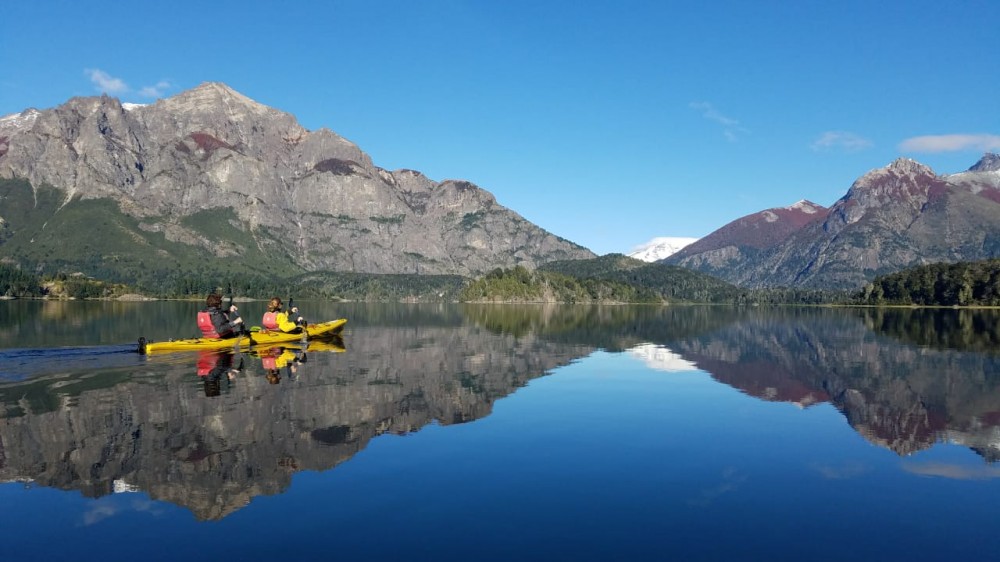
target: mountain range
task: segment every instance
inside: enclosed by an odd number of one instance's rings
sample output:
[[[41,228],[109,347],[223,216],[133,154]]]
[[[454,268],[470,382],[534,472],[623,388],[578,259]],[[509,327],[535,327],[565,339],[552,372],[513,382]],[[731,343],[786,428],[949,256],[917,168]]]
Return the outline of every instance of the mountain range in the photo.
[[[547,232],[497,202],[491,193],[466,180],[432,180],[418,171],[381,169],[357,146],[328,129],[306,130],[292,115],[261,104],[220,83],[210,82],[149,105],[122,104],[114,97],[76,97],[56,107],[0,117],[0,262],[28,265],[39,271],[79,272],[96,277],[114,275],[125,282],[142,272],[178,276],[218,269],[288,276],[325,272],[477,276],[491,270],[521,265],[531,269],[549,262],[595,258],[588,249]],[[744,216],[700,239],[658,239],[632,252],[638,258],[689,268],[746,288],[782,286],[815,289],[857,289],[878,275],[929,263],[983,260],[1000,256],[1000,155],[989,153],[965,172],[940,176],[921,163],[902,158],[862,176],[829,208],[807,201]]]
[[[0,186],[0,239],[8,262],[68,263],[93,270],[111,265],[172,268],[201,266],[219,259],[292,273],[328,270],[347,272],[475,275],[497,267],[532,266],[551,260],[595,257],[589,250],[543,230],[497,202],[492,194],[464,180],[433,181],[416,170],[384,170],[356,145],[327,129],[306,130],[291,115],[261,104],[220,83],[207,83],[149,105],[122,104],[114,97],[78,97],[50,110],[29,109],[0,119],[0,179],[6,179]]]
[[[709,274],[743,287],[783,286],[808,288],[855,289],[879,275],[929,263],[971,261],[1000,257],[1000,156],[989,152],[964,173],[937,176],[930,167],[903,157],[880,169],[872,170],[855,181],[846,194],[829,208],[803,200],[787,208],[769,209],[737,219],[661,261]]]

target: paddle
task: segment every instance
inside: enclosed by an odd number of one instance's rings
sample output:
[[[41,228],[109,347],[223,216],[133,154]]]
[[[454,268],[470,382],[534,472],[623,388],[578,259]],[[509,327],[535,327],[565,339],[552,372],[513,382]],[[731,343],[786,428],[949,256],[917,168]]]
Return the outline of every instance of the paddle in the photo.
[[[253,339],[249,330],[245,324],[246,323],[241,321],[239,335],[247,337],[248,341],[248,345],[256,345],[256,343]],[[239,312],[231,313],[233,306],[233,299],[234,299],[232,290],[230,290],[228,295],[229,301],[227,308],[227,314],[235,314],[236,317],[240,317]],[[237,348],[239,344],[239,338],[237,338]]]
[[[288,309],[289,313],[291,313],[293,308],[294,308],[294,299],[293,297],[289,297],[288,304]],[[307,321],[303,318],[302,319],[301,327],[304,329],[307,325]]]

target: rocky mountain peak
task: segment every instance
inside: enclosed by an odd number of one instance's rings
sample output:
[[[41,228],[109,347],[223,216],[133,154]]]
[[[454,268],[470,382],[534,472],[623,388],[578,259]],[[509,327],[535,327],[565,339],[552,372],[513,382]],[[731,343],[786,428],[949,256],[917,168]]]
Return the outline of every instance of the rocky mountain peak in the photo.
[[[969,168],[968,172],[995,172],[1000,171],[1000,154],[988,152],[975,164]]]
[[[274,110],[238,92],[225,84],[217,82],[206,82],[196,87],[180,93],[164,100],[173,105],[175,110],[180,109],[185,105],[195,109],[216,109],[223,106],[228,112],[247,112],[257,114],[263,114]]]
[[[465,180],[446,180],[438,183],[415,171],[388,172],[379,167],[358,146],[326,128],[308,132],[293,115],[256,102],[221,83],[210,82],[144,107],[126,107],[112,96],[78,97],[36,114],[28,112],[0,119],[0,179],[24,179],[34,187],[50,185],[66,200],[107,199],[117,204],[117,211],[144,221],[135,236],[162,232],[180,256],[196,247],[219,256],[260,252],[270,260],[286,259],[305,271],[331,270],[365,273],[397,273],[474,275],[498,267],[531,266],[551,260],[594,257],[590,251],[546,232],[496,202],[494,195]],[[239,232],[222,241],[205,227],[208,211],[219,217],[228,212],[229,220],[218,221]]]
[[[789,223],[781,215],[782,211],[793,217],[791,209],[804,206],[802,202],[787,208],[762,211],[726,225],[671,258],[667,262],[711,274],[738,285],[752,287],[777,286],[857,288],[876,275],[922,264],[981,260],[1000,256],[1000,171],[1000,157],[989,153],[969,171],[947,176],[938,176],[927,166],[906,158],[898,159],[857,179],[845,195],[826,212],[818,211],[796,231],[783,230],[780,237],[774,236],[775,227],[784,227]]]
[[[894,174],[900,176],[924,176],[928,175],[932,176],[936,175],[930,167],[908,158],[900,158],[896,159],[887,166],[875,172],[883,172],[882,175],[889,174]]]
[[[872,204],[880,205],[890,201],[913,200],[921,200],[916,204],[922,204],[927,198],[931,184],[940,183],[936,175],[930,167],[908,158],[898,158],[887,166],[870,171],[856,180],[842,201],[852,200],[865,206]]]
[[[215,82],[206,82],[194,88],[160,100],[142,110],[147,114],[158,114],[164,117],[153,117],[154,121],[165,118],[184,133],[203,131],[218,136],[230,144],[249,143],[249,137],[254,136],[264,128],[283,136],[295,138],[307,133],[298,123],[294,116],[259,103],[224,84]]]

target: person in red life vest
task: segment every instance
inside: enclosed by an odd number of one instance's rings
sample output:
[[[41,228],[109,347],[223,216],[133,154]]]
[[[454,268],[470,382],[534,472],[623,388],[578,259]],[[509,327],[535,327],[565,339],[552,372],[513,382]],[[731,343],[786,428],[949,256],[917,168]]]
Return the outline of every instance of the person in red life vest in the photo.
[[[297,333],[302,331],[303,318],[298,315],[298,308],[294,307],[287,313],[282,311],[283,304],[280,298],[274,296],[268,303],[267,310],[262,319],[262,327],[267,330],[276,330],[287,333]]]
[[[238,337],[244,328],[243,323],[237,312],[237,307],[231,305],[227,311],[222,311],[222,296],[212,292],[206,299],[206,308],[198,312],[197,323],[203,337],[211,339],[229,338]]]

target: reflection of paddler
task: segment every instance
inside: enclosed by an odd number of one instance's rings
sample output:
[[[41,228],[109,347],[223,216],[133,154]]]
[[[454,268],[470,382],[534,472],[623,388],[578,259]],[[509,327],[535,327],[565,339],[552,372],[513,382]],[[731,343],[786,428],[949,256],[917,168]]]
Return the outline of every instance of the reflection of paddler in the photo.
[[[295,352],[301,350],[291,347],[282,347],[267,348],[260,356],[265,370],[280,369],[284,368],[294,362],[300,362],[299,355]]]
[[[199,352],[198,359],[196,366],[198,376],[203,378],[205,394],[210,397],[217,396],[221,393],[221,381],[224,376],[228,382],[234,379],[236,375],[242,367],[242,361],[239,367],[233,368],[233,354],[224,352],[207,350]]]
[[[278,384],[281,379],[281,371],[284,370],[289,378],[296,372],[298,364],[306,360],[304,352],[299,348],[288,346],[277,346],[258,350],[267,379],[270,384]]]

